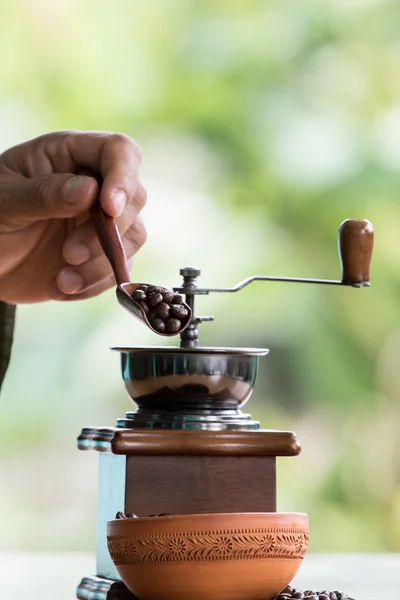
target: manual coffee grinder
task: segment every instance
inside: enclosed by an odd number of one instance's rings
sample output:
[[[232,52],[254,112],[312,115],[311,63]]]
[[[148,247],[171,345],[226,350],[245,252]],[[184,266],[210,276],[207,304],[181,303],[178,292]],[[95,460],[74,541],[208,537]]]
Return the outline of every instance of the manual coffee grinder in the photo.
[[[276,512],[276,457],[299,455],[301,448],[294,432],[261,429],[259,423],[241,410],[251,395],[255,384],[259,357],[269,353],[264,349],[203,347],[199,345],[199,325],[205,321],[213,321],[212,317],[195,316],[195,299],[197,295],[237,292],[254,281],[270,281],[362,287],[369,286],[369,268],[373,245],[373,227],[367,220],[345,220],[339,228],[339,249],[342,271],[341,280],[327,280],[256,276],[248,278],[232,288],[199,287],[198,282],[200,271],[191,267],[182,269],[183,283],[173,291],[185,295],[186,303],[191,309],[191,321],[180,335],[180,347],[113,348],[120,353],[122,375],[127,392],[137,405],[137,410],[118,420],[115,427],[92,427],[83,429],[78,439],[78,449],[99,452],[99,471],[97,541],[97,575],[83,578],[77,590],[79,600],[135,600],[119,577],[107,550],[106,525],[120,511],[145,516],[163,513],[178,514]]]

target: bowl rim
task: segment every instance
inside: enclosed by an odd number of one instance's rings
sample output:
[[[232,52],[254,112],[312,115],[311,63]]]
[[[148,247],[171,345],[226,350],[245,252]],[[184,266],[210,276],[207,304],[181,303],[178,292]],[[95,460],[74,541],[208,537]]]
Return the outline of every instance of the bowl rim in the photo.
[[[198,513],[179,515],[167,515],[152,517],[149,516],[132,518],[114,519],[107,522],[107,525],[118,523],[127,523],[131,522],[136,523],[140,521],[142,523],[148,522],[173,521],[181,521],[190,518],[202,519],[203,520],[210,517],[227,518],[232,517],[239,518],[237,517],[251,516],[260,518],[263,517],[267,518],[292,517],[300,518],[308,523],[308,514],[301,512],[236,512],[234,513]]]
[[[164,354],[191,355],[204,354],[237,355],[264,356],[269,353],[269,349],[255,348],[239,348],[207,347],[185,348],[166,346],[162,346],[122,347],[117,346],[109,348],[113,351],[121,353],[127,353],[131,354],[138,353]]]

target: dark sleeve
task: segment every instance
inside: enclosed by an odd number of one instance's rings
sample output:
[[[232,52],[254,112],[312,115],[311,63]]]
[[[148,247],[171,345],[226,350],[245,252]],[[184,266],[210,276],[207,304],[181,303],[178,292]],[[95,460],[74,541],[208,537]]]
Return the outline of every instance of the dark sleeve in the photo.
[[[15,316],[15,312],[16,306],[10,305],[0,302],[0,390],[2,385],[10,359],[14,328]]]

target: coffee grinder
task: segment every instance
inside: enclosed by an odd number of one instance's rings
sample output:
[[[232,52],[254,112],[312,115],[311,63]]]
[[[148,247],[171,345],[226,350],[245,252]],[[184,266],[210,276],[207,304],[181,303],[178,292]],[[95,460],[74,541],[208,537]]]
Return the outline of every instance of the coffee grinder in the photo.
[[[202,347],[199,343],[199,325],[214,318],[195,316],[195,298],[199,295],[238,292],[254,281],[267,281],[346,286],[357,288],[369,286],[369,269],[373,246],[373,226],[367,220],[345,220],[339,228],[339,249],[342,271],[340,280],[305,279],[263,276],[251,276],[232,288],[202,287],[197,283],[201,271],[191,267],[180,270],[183,283],[172,291],[185,295],[186,304],[191,308],[191,322],[180,335],[180,347],[112,348],[120,353],[122,376],[126,390],[138,408],[117,420],[116,427],[88,427],[83,429],[78,439],[78,449],[96,451],[99,455],[99,468],[96,575],[84,577],[77,589],[77,598],[81,600],[136,600],[118,576],[107,549],[106,525],[119,511],[145,516],[167,513],[175,515],[182,514],[262,512],[276,512],[276,457],[297,456],[302,448],[294,432],[260,429],[260,423],[241,410],[252,394],[256,380],[259,357],[267,355],[268,349]]]

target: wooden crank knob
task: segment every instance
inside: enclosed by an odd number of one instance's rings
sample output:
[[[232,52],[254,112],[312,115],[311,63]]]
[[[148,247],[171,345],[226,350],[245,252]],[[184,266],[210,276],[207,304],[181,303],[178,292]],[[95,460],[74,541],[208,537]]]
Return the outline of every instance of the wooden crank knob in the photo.
[[[369,273],[374,241],[374,231],[373,226],[368,220],[360,219],[347,219],[340,225],[338,237],[339,252],[342,272],[341,277],[342,283],[349,285],[360,285],[368,283],[370,279]]]

